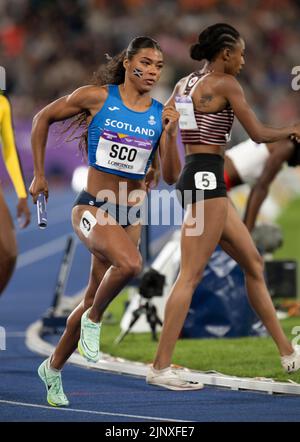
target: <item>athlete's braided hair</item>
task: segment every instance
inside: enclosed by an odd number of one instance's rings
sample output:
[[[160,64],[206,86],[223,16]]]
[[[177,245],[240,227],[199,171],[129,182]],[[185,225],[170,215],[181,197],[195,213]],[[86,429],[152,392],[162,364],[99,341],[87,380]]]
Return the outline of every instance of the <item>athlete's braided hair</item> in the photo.
[[[125,69],[123,65],[124,59],[127,58],[130,60],[142,49],[147,48],[155,49],[162,52],[161,48],[157,41],[149,37],[144,36],[140,36],[135,38],[131,41],[126,49],[112,58],[107,55],[107,63],[101,65],[97,72],[93,73],[93,78],[91,84],[101,86],[108,84],[114,84],[118,85],[123,83],[125,79]],[[74,117],[70,125],[66,128],[64,132],[71,130],[71,133],[68,137],[68,142],[79,138],[79,147],[80,151],[87,154],[88,148],[87,140],[88,134],[88,125],[87,123],[88,113],[85,111]],[[79,136],[74,136],[78,129],[82,129]]]
[[[230,25],[223,23],[218,23],[208,27],[201,32],[198,38],[198,43],[191,46],[190,51],[191,58],[196,60],[200,60],[205,59],[211,61],[217,56],[222,49],[226,48],[233,49],[240,37],[239,32],[235,28]]]

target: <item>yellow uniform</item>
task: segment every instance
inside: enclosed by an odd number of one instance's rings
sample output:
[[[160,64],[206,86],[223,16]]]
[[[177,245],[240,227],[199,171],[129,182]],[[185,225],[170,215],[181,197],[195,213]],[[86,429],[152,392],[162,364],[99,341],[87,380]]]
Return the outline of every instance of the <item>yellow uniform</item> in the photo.
[[[7,170],[15,188],[18,198],[26,198],[27,194],[23,177],[20,163],[15,143],[14,134],[12,126],[11,111],[9,102],[6,97],[0,94],[0,133],[3,151],[3,156],[4,160]]]

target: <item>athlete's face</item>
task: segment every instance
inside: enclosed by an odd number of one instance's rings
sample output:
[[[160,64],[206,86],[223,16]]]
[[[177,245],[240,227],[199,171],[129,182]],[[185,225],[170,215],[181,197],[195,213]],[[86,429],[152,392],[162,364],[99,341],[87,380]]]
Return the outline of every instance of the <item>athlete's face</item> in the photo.
[[[163,57],[161,52],[155,49],[149,48],[144,48],[134,55],[131,60],[125,59],[124,63],[126,70],[127,74],[130,78],[136,84],[138,88],[146,92],[151,90],[153,86],[157,83],[160,77],[163,66]]]
[[[228,52],[229,56],[227,62],[226,60],[225,68],[225,72],[231,75],[237,76],[239,74],[245,63],[244,57],[245,51],[245,43],[243,39],[239,39],[239,40],[235,46],[236,47]]]

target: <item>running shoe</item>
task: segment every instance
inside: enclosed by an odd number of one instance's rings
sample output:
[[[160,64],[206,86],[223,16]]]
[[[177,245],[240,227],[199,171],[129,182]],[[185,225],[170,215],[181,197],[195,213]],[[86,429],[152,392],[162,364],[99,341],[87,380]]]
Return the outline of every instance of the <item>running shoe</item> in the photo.
[[[78,343],[78,350],[81,356],[82,356],[86,359],[91,362],[97,362],[100,358],[100,339],[101,323],[95,323],[88,318],[88,316],[90,309],[89,309],[81,316],[81,328],[80,339]]]
[[[291,373],[296,371],[300,369],[300,350],[295,348],[293,353],[290,355],[281,357],[281,363],[284,369],[287,373]]]
[[[182,379],[180,375],[176,369],[169,367],[161,370],[157,370],[150,366],[148,373],[146,377],[146,382],[149,384],[162,387],[167,389],[174,390],[198,390],[203,388],[203,384],[196,382],[189,381]]]
[[[51,405],[56,407],[63,406],[68,406],[69,402],[63,390],[61,376],[61,372],[57,370],[50,369],[50,358],[48,358],[39,366],[38,370],[38,374],[40,378],[44,383],[46,387],[47,393],[47,402]]]

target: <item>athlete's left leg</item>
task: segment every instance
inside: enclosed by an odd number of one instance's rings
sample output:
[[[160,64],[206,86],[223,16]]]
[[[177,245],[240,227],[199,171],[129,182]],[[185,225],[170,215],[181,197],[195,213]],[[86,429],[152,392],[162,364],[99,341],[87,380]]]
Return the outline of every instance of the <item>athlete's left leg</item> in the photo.
[[[273,304],[265,282],[263,271],[264,264],[262,258],[258,252],[248,230],[239,217],[233,205],[229,201],[228,208],[228,212],[224,230],[220,242],[221,247],[241,266],[245,273],[245,278],[247,291],[250,303],[261,319],[275,342],[281,355],[289,355],[293,352],[293,348],[285,335],[277,318],[275,309]]]

